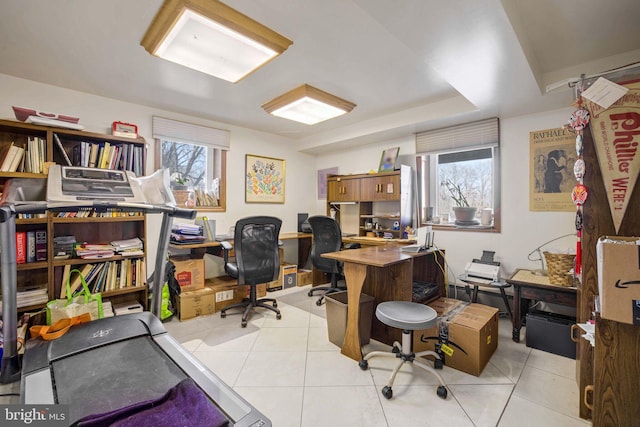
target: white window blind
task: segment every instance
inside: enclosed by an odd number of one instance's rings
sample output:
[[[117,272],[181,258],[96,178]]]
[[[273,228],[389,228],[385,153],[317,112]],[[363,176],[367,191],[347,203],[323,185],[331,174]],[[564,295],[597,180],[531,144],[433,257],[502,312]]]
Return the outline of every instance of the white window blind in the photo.
[[[494,118],[485,120],[444,128],[418,133],[416,135],[416,153],[421,154],[472,148],[482,146],[486,147],[499,145],[499,125],[498,118]]]
[[[230,148],[230,131],[199,125],[154,116],[152,117],[153,137],[156,139],[160,139],[186,143],[199,144],[204,144],[227,150]]]

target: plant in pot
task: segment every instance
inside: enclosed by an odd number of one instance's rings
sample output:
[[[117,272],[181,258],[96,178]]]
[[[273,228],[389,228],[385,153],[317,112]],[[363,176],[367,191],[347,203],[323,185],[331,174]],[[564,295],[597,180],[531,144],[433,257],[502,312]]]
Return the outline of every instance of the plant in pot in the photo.
[[[184,176],[180,173],[176,172],[170,176],[171,183],[171,187],[174,197],[177,206],[184,206],[189,198],[189,194],[191,191],[188,184],[189,178]]]
[[[456,206],[452,208],[454,212],[456,224],[462,225],[467,224],[467,225],[476,222],[475,218],[477,210],[477,207],[470,206],[465,193],[460,184],[455,184],[448,178],[442,182],[449,192],[453,201],[455,202]]]

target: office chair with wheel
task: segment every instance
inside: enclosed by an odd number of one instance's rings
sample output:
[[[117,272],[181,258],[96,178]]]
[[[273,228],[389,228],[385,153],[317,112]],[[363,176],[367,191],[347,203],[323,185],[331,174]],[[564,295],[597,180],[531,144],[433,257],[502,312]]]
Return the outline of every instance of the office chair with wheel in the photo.
[[[255,307],[261,307],[276,312],[276,319],[281,319],[281,314],[277,307],[276,299],[269,298],[257,299],[256,289],[257,285],[278,279],[280,266],[278,247],[279,247],[279,234],[282,222],[279,218],[264,216],[256,216],[239,219],[235,225],[234,238],[234,247],[236,262],[228,262],[228,254],[230,245],[224,247],[225,269],[228,275],[238,279],[238,285],[248,285],[250,289],[249,298],[241,302],[229,306],[221,310],[221,317],[225,319],[227,310],[238,308],[244,309],[241,323],[241,327],[246,327],[249,314]]]
[[[340,275],[342,275],[343,267],[342,263],[331,259],[321,257],[324,253],[340,251],[342,244],[342,236],[339,224],[333,219],[327,216],[313,216],[308,219],[313,235],[313,242],[311,252],[311,258],[313,266],[317,269],[323,272],[330,273],[331,277],[330,286],[318,287],[313,288],[307,293],[311,297],[317,292],[325,292],[316,302],[318,306],[322,305],[325,295],[335,292],[346,290],[346,287],[338,286],[337,282]]]

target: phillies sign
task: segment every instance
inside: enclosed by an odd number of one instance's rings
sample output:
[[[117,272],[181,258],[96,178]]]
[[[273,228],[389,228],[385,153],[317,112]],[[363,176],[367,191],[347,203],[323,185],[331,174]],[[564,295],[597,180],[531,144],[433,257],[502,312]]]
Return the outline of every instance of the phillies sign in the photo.
[[[640,170],[640,155],[638,151],[640,143],[640,81],[635,81],[623,85],[630,90],[615,103],[607,109],[585,99],[585,104],[591,114],[591,128],[596,148],[597,155],[615,228],[617,233],[623,219]]]

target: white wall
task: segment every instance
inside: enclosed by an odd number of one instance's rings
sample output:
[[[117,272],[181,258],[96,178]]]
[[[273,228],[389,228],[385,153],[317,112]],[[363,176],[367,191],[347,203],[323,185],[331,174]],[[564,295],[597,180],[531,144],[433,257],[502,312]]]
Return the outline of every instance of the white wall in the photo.
[[[260,214],[276,216],[283,220],[282,232],[297,231],[297,212],[306,212],[315,210],[315,192],[316,178],[315,157],[296,151],[295,141],[245,128],[205,120],[136,104],[129,103],[0,74],[0,117],[15,120],[11,106],[29,107],[42,111],[66,114],[79,117],[86,130],[91,132],[110,133],[112,121],[120,121],[137,124],[140,135],[148,141],[147,173],[154,171],[154,152],[151,123],[154,115],[231,130],[231,147],[227,157],[227,211],[223,213],[208,213],[209,217],[217,221],[217,230],[226,231],[238,219],[249,215]],[[245,157],[246,153],[286,159],[285,204],[245,204],[244,196]],[[151,240],[158,235],[159,220],[151,218],[147,229],[149,260],[155,259],[155,242]]]
[[[382,151],[387,148],[400,147],[400,162],[415,167],[415,149],[413,135],[395,140],[313,157],[296,151],[295,141],[245,128],[210,121],[48,85],[0,74],[0,117],[14,119],[12,105],[78,116],[88,131],[108,133],[113,121],[122,121],[137,124],[141,135],[149,142],[147,173],[153,170],[153,140],[151,136],[151,116],[156,115],[231,130],[231,149],[228,155],[227,174],[227,212],[208,214],[217,221],[217,230],[226,230],[239,218],[254,214],[266,214],[280,217],[283,221],[283,231],[295,231],[297,224],[297,213],[325,214],[326,200],[318,200],[316,192],[316,170],[338,166],[340,174],[363,173],[377,169]],[[511,274],[518,267],[536,268],[538,264],[527,261],[527,254],[545,241],[574,231],[574,213],[530,212],[528,206],[529,170],[529,131],[563,126],[572,110],[568,108],[559,110],[501,120],[502,232],[498,234],[451,231],[437,231],[436,243],[447,251],[447,259],[454,274],[461,274],[466,262],[481,255],[482,250],[493,250],[503,266],[503,275]],[[248,153],[286,159],[286,204],[245,204],[244,199],[244,156]],[[572,237],[553,244],[557,247],[572,247],[576,244]],[[157,221],[151,220],[148,229],[148,239],[157,234]],[[150,241],[148,246],[150,259],[155,258],[155,245]]]
[[[502,233],[487,233],[456,231],[436,231],[435,241],[437,245],[446,250],[446,257],[451,269],[448,282],[453,282],[453,276],[463,273],[465,263],[481,256],[483,250],[496,251],[496,259],[502,262],[502,276],[507,277],[518,267],[539,268],[539,263],[528,262],[527,255],[536,247],[549,240],[575,231],[574,222],[575,213],[555,212],[531,212],[528,205],[529,195],[529,132],[562,126],[570,116],[572,109],[568,108],[539,114],[516,117],[500,120],[501,144],[501,184],[502,206]],[[386,148],[399,146],[402,163],[411,165],[415,169],[415,146],[414,139],[412,134],[405,139],[318,156],[316,163],[319,169],[338,166],[340,174],[361,173],[377,169],[381,153]],[[575,238],[569,237],[550,245],[557,248],[575,247]],[[317,208],[324,212],[324,201],[320,201]],[[346,206],[350,213],[356,212],[358,208]]]

